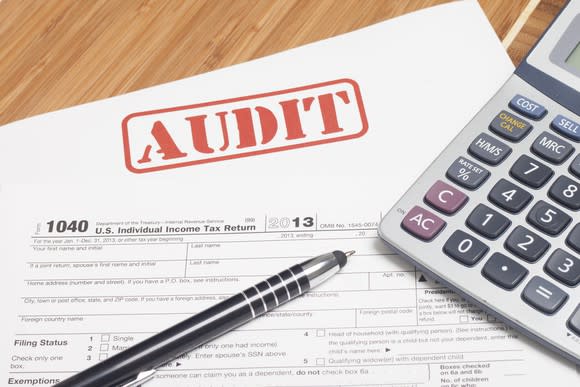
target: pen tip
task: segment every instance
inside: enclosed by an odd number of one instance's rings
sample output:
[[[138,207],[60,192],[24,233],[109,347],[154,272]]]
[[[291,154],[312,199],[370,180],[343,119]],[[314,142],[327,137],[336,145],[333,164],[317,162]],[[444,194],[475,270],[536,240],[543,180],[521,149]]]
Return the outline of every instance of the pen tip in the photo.
[[[355,254],[356,251],[352,250],[345,252],[345,255],[348,257],[353,256],[351,255]]]

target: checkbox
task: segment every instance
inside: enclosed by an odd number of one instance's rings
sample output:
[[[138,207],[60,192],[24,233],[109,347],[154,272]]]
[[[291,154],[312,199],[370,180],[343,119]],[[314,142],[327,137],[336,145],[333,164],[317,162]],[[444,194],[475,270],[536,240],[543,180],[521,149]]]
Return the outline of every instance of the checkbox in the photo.
[[[105,352],[109,350],[109,344],[101,344],[100,346],[100,350],[101,352]]]
[[[99,360],[104,360],[108,358],[108,354],[106,353],[100,353],[99,356]]]
[[[469,321],[468,316],[466,315],[460,315],[460,319],[459,317],[460,323],[468,323]]]
[[[325,359],[323,358],[317,358],[316,361],[316,365],[319,366],[324,366],[325,364]]]
[[[325,329],[317,329],[316,334],[317,337],[324,337],[326,332],[325,333]]]
[[[102,334],[101,337],[101,342],[109,342],[110,340],[110,335],[108,334]]]
[[[487,321],[490,322],[497,322],[497,319],[493,316],[488,314],[487,317]]]

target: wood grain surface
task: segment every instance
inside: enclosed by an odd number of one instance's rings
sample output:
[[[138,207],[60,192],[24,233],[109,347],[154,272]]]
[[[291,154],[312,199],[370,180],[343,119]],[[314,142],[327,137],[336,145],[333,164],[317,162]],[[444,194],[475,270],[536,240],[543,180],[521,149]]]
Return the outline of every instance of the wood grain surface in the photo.
[[[346,32],[416,10],[445,2],[440,0],[164,0],[0,0],[0,121],[0,125],[22,118],[91,101],[190,76],[266,55]],[[516,65],[563,5],[564,0],[479,0],[497,35],[502,40],[510,33],[515,36],[507,51]],[[520,33],[517,21],[523,25]]]

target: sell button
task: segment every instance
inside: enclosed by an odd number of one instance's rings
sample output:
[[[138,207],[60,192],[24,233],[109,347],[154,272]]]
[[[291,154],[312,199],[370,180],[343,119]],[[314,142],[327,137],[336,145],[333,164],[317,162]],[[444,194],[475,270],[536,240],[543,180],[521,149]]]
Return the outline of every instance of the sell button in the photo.
[[[580,141],[580,124],[567,118],[562,115],[557,115],[551,123],[551,127],[557,132],[575,141]]]

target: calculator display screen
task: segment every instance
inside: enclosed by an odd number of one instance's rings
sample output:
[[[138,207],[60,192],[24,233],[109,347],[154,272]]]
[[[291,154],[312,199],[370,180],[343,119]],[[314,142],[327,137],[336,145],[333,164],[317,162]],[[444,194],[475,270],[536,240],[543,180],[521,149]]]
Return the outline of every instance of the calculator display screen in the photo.
[[[580,71],[580,42],[579,42],[574,49],[566,59],[565,62],[576,69]]]

